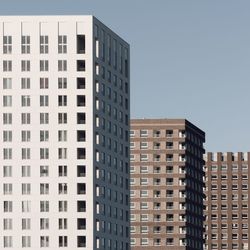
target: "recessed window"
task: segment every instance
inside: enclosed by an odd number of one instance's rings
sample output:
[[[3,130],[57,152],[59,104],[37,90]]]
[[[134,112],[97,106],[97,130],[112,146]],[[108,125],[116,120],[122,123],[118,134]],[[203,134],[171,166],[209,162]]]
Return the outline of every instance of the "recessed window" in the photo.
[[[85,71],[86,67],[85,69],[85,60],[77,60],[77,71]]]
[[[84,54],[85,52],[85,35],[77,35],[77,53],[80,54]]]

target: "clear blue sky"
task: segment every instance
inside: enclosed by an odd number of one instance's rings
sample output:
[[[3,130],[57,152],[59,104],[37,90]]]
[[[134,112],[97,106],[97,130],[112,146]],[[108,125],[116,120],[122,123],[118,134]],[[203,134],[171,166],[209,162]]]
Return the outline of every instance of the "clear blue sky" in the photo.
[[[243,0],[212,0],[208,1],[192,0],[127,0],[123,1],[115,0],[0,0],[0,14],[93,14],[129,42],[131,46],[131,114],[133,118],[154,117],[161,118],[186,118],[198,126],[206,132],[207,138],[206,149],[210,151],[250,151],[250,14],[250,2]]]

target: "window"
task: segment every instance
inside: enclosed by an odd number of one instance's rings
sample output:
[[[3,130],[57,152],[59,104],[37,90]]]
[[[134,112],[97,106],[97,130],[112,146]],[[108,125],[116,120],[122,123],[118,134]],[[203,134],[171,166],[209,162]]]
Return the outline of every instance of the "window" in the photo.
[[[3,98],[3,107],[11,107],[12,105],[12,96],[8,95],[4,95]]]
[[[23,213],[27,213],[31,212],[31,201],[22,201],[22,211]]]
[[[28,60],[22,60],[21,63],[21,71],[25,72],[26,70],[26,72],[30,71],[30,67],[31,67],[30,65],[30,61]]]
[[[22,95],[21,98],[21,106],[24,107],[30,106],[30,96],[28,95]]]
[[[31,247],[31,236],[22,236],[22,247]]]
[[[40,148],[40,159],[49,159],[49,149],[47,148]]]
[[[40,212],[49,212],[49,201],[45,201],[47,200],[43,201],[40,201]]]
[[[22,130],[21,133],[22,142],[27,142],[31,140],[31,132],[27,130]]]
[[[148,238],[141,238],[141,245],[144,246],[149,244]]]
[[[43,141],[49,141],[49,131],[47,130],[44,130],[40,131],[40,139],[41,143]]]
[[[77,78],[77,89],[85,89],[85,78]]]
[[[4,208],[4,212],[12,212],[13,208],[13,204],[12,201],[4,201],[3,204]]]
[[[12,248],[13,244],[13,241],[12,236],[3,236],[3,247],[6,248]]]
[[[31,175],[31,167],[28,165],[23,165],[22,168],[22,177],[30,177]]]
[[[49,106],[49,96],[47,95],[40,95],[40,107]]]
[[[49,51],[49,47],[48,42],[49,44],[49,39],[47,35],[43,35],[41,36],[40,37],[40,53],[43,54],[47,54]]]
[[[40,113],[40,124],[48,124],[49,122],[49,113]]]
[[[85,60],[77,60],[77,71],[85,71]]]
[[[31,156],[30,152],[30,148],[22,148],[21,150],[22,154],[22,158],[23,160],[28,159],[30,159],[30,154]]]
[[[40,247],[43,247],[41,248],[45,247],[49,247],[49,236],[40,236]]]
[[[140,142],[140,148],[143,149],[147,149],[148,147],[148,142]]]
[[[84,54],[85,52],[85,35],[77,35],[77,53],[80,54]]]
[[[12,36],[3,36],[3,54],[11,54],[12,52]]]
[[[148,135],[148,130],[140,130],[140,137],[147,137]]]
[[[4,72],[8,72],[12,71],[12,61],[8,60],[4,60],[3,63],[3,70]]]
[[[12,177],[12,166],[3,166],[3,177]]]
[[[80,248],[85,248],[86,246],[86,236],[77,236],[77,247]]]
[[[78,130],[77,133],[77,141],[83,142],[86,141],[86,131],[84,130]],[[103,138],[102,140],[105,144],[105,137],[101,137]]]
[[[3,186],[3,194],[6,195],[11,195],[12,193],[12,183],[4,183]]]
[[[8,160],[12,159],[12,148],[3,148],[3,158],[4,160]]]
[[[40,89],[48,89],[49,85],[49,79],[47,78],[40,78]]]
[[[65,95],[59,95],[58,98],[58,106],[67,106],[67,96]]]
[[[60,201],[59,200],[58,205],[59,212],[67,212],[67,201]]]
[[[67,247],[68,245],[68,237],[66,236],[59,236],[59,247]]]
[[[3,133],[3,142],[11,142],[12,140],[12,131],[8,131],[4,130]]]
[[[79,106],[84,107],[85,105],[85,95],[77,95],[77,104],[78,108]]]
[[[86,167],[83,165],[78,165],[77,168],[77,177],[85,177],[86,173]]]
[[[85,148],[77,148],[77,159],[86,159],[86,152]]]
[[[21,88],[24,89],[30,89],[30,78],[21,78]]]
[[[140,173],[148,173],[148,166],[140,166]]]
[[[58,113],[58,124],[67,124],[67,113]]]
[[[59,177],[66,177],[67,175],[67,166],[65,165],[62,165],[58,166],[58,173]]]
[[[49,183],[40,183],[40,194],[43,195],[48,195],[49,193]]]
[[[61,89],[66,89],[67,87],[67,78],[58,78],[58,88]]]
[[[49,69],[49,61],[47,60],[40,60],[40,71],[48,71]]]
[[[67,229],[67,223],[68,225],[67,220],[66,218],[59,218],[58,221],[58,226],[59,230]]]
[[[86,118],[85,117],[85,113],[77,113],[77,124],[85,124]]]
[[[59,148],[58,151],[58,159],[67,159],[67,148]]]
[[[80,200],[82,201],[77,201],[77,212],[86,212],[86,201],[84,201]]]
[[[148,155],[146,154],[140,154],[140,161],[148,161]]]
[[[148,185],[148,178],[140,178],[140,185]]]
[[[49,175],[49,166],[47,165],[41,165],[40,168],[40,177],[48,177]]]
[[[4,125],[8,124],[12,124],[12,114],[10,113],[3,113],[3,124],[6,124]]]
[[[30,113],[22,113],[21,116],[21,124],[30,124],[31,120]]]
[[[22,36],[21,41],[21,50],[22,54],[29,54],[30,52],[30,36]]]
[[[3,229],[6,230],[12,230],[13,226],[12,219],[10,218],[7,218],[3,219]]]
[[[67,194],[67,183],[59,183],[58,186],[58,194]]]
[[[29,183],[22,183],[22,195],[29,195],[31,192],[31,184]]]
[[[12,89],[12,78],[3,78],[3,89]]]
[[[40,218],[40,229],[43,230],[48,230],[49,228],[49,218]]]
[[[65,141],[63,142],[67,141],[67,131],[65,130],[59,130],[58,133],[58,141],[60,142]]]
[[[65,35],[59,35],[58,38],[58,52],[59,54],[63,54],[67,53],[67,36]]]
[[[67,61],[65,60],[58,60],[58,71],[67,71]]]

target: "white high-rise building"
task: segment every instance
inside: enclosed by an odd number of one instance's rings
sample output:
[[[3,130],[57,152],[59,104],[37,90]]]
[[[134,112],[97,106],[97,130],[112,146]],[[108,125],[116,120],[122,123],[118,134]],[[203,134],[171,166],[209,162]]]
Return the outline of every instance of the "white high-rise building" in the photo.
[[[92,16],[0,16],[0,23],[0,83],[0,194],[0,249],[7,248],[17,250],[27,248],[34,250],[43,248],[48,250],[65,249],[88,249],[129,250],[129,105],[129,45],[112,31]]]

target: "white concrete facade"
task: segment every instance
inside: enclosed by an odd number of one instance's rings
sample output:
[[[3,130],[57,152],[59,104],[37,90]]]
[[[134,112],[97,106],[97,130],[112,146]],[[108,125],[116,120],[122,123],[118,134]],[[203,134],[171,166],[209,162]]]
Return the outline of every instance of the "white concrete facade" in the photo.
[[[129,100],[129,45],[113,32],[92,16],[0,16],[0,70],[1,74],[0,97],[0,194],[0,248],[20,249],[29,248],[33,250],[43,248],[50,250],[63,249],[115,249],[120,250],[129,249]]]

